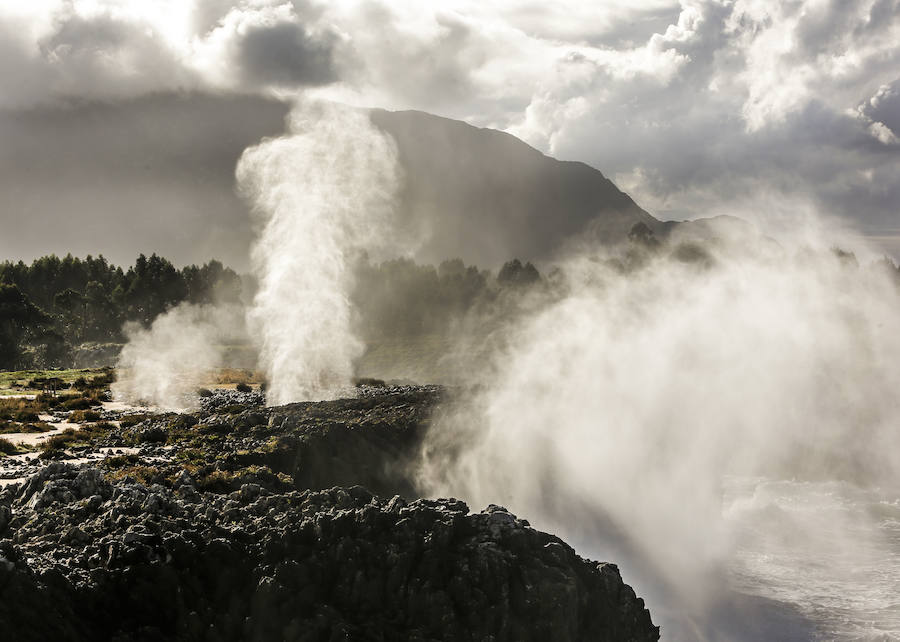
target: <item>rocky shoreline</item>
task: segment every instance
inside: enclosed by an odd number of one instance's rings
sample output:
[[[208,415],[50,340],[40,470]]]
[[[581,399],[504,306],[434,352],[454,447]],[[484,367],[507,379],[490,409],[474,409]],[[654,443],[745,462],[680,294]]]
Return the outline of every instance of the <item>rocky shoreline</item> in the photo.
[[[13,483],[0,492],[0,623],[17,640],[609,640],[657,640],[659,633],[641,599],[622,581],[616,566],[584,560],[559,538],[540,532],[497,505],[475,513],[457,499],[419,499],[407,472],[442,391],[436,387],[363,388],[355,398],[266,408],[260,393],[216,392],[202,399],[198,412],[107,416],[82,451],[60,451],[58,461],[43,461],[24,483]],[[128,452],[85,462],[87,452],[119,448]]]

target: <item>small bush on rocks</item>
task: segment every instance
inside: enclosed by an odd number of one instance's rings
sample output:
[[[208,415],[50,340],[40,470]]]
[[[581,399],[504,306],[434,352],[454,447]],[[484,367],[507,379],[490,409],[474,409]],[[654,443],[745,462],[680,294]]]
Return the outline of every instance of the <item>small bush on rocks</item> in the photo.
[[[91,406],[96,404],[92,400],[84,397],[75,397],[63,402],[62,407],[68,410],[85,410],[91,408]]]
[[[10,455],[18,453],[18,449],[16,445],[4,438],[0,438],[0,453],[6,455]]]
[[[71,412],[66,421],[70,423],[80,423],[96,421],[100,420],[101,416],[99,412],[91,410],[76,410]]]
[[[21,424],[21,432],[30,433],[43,433],[51,431],[52,427],[48,423],[44,422],[29,422],[31,423]]]
[[[145,414],[137,414],[135,415],[131,415],[124,417],[120,421],[120,425],[124,428],[132,427],[144,421],[149,417]]]

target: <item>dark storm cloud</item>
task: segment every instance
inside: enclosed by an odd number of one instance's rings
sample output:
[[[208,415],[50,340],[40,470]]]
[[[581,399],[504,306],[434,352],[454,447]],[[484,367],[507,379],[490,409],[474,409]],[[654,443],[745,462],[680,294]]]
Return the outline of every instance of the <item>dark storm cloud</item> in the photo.
[[[334,59],[334,51],[338,38],[330,32],[312,34],[302,25],[291,22],[282,22],[277,24],[255,26],[247,30],[238,47],[238,61],[248,82],[252,84],[272,84],[291,87],[328,84],[340,78]]]
[[[159,94],[113,103],[86,102],[20,111],[0,111],[0,201],[0,227],[16,233],[0,235],[0,258],[27,259],[47,253],[101,254],[118,263],[131,263],[138,252],[164,254],[178,263],[200,262],[215,257],[244,269],[251,230],[245,204],[234,194],[234,166],[245,147],[282,131],[287,105],[258,97],[187,94]]]

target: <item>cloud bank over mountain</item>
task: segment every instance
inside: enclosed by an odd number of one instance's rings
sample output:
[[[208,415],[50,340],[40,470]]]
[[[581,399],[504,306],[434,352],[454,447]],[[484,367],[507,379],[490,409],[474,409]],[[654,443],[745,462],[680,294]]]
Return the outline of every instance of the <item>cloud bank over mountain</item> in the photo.
[[[813,209],[854,226],[885,243],[897,243],[900,226],[900,4],[897,0],[827,1],[700,0],[590,3],[319,1],[253,0],[239,3],[214,0],[144,2],[50,0],[33,3],[8,3],[0,9],[0,77],[7,89],[0,98],[0,135],[6,135],[12,116],[78,100],[134,101],[152,93],[188,91],[290,96],[300,91],[362,106],[421,110],[507,131],[559,159],[583,161],[601,170],[651,213],[663,219],[722,214],[778,218]],[[59,153],[81,157],[81,146]],[[5,205],[4,218],[13,216],[14,202]]]

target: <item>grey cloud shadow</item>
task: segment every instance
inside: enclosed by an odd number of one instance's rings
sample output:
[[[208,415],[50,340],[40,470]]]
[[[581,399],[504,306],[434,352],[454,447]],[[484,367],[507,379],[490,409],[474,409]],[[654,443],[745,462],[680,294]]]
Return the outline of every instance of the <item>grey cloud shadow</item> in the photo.
[[[338,41],[337,37],[329,32],[314,34],[307,31],[303,25],[292,22],[282,22],[271,26],[259,26],[249,29],[238,46],[238,63],[248,81],[253,84],[263,84],[272,83],[287,86],[311,86],[327,84],[338,80],[339,75],[335,62],[334,50]]]

